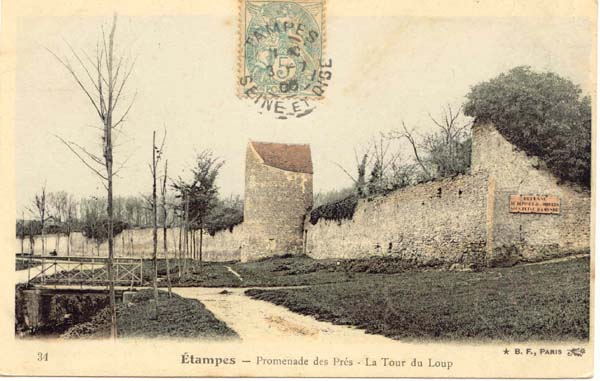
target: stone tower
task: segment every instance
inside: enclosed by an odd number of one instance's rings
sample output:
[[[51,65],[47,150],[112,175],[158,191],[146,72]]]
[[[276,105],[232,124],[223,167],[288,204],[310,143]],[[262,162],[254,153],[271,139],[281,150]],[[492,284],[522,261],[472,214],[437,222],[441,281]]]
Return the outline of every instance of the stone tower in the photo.
[[[273,143],[266,143],[250,141],[247,147],[245,177],[244,218],[244,240],[241,251],[241,261],[245,262],[276,255],[291,254],[302,254],[304,250],[304,219],[311,209],[313,201],[312,174],[313,173],[310,146]]]

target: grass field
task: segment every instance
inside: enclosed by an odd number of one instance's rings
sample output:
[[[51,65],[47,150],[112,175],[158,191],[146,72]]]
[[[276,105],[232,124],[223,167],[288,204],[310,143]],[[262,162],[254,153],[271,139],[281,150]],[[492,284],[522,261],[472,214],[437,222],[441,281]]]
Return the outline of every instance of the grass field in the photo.
[[[394,274],[368,274],[340,283],[314,285],[303,289],[249,290],[245,293],[252,297],[284,306],[293,311],[337,324],[350,325],[365,329],[368,333],[381,334],[395,339],[456,340],[474,339],[481,340],[508,340],[513,341],[540,340],[589,339],[589,258],[581,258],[568,261],[507,268],[494,268],[479,272],[413,271]]]
[[[165,291],[159,291],[159,314],[158,319],[150,319],[153,315],[153,292],[150,288],[137,293],[129,305],[118,304],[117,313],[118,336],[123,338],[140,337],[149,338],[153,337],[176,338],[202,338],[214,340],[229,339],[234,339],[239,336],[223,322],[219,320],[197,300],[184,298],[173,293],[170,299]],[[109,336],[110,330],[110,315],[107,307],[89,321],[72,327],[63,334],[62,338],[104,338]]]
[[[410,263],[402,262],[395,258],[374,257],[370,258],[347,260],[337,259],[317,260],[304,256],[282,256],[254,262],[242,263],[237,262],[225,263],[196,263],[193,268],[189,262],[187,267],[193,270],[184,278],[179,280],[177,262],[171,261],[171,276],[173,284],[179,286],[224,287],[248,287],[295,286],[337,283],[369,278],[375,274],[395,274],[405,272],[415,268]],[[158,272],[163,287],[166,283],[166,268],[164,260],[159,260]],[[147,281],[151,280],[151,262],[147,261],[144,265],[147,270],[144,277]],[[229,267],[241,276],[241,280],[226,268]]]

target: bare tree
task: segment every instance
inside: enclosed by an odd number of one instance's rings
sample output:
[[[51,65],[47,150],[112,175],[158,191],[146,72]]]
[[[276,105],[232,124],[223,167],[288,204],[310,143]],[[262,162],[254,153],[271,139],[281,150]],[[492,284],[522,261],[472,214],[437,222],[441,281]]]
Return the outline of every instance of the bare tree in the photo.
[[[70,256],[71,250],[71,237],[73,226],[77,220],[77,209],[78,203],[76,199],[70,194],[67,199],[67,203],[65,211],[66,211],[65,219],[65,223],[67,238],[67,256]]]
[[[423,141],[423,147],[428,156],[429,165],[436,171],[436,177],[445,177],[465,172],[470,165],[470,128],[472,121],[470,118],[466,119],[461,118],[462,110],[460,106],[455,112],[449,103],[442,111],[440,118],[436,119],[430,114],[430,118],[437,127],[439,129],[434,133],[426,135]]]
[[[61,228],[66,228],[66,223],[68,211],[67,212],[69,201],[69,194],[64,191],[60,191],[56,192],[52,192],[48,194],[48,203],[50,215]],[[60,242],[61,230],[56,235],[56,244],[55,248],[56,252],[60,253]]]
[[[29,238],[31,254],[33,256],[35,253],[35,230],[34,225],[31,220],[28,225],[29,225]]]
[[[386,136],[391,139],[406,139],[412,148],[415,163],[422,169],[422,178],[426,180],[454,175],[466,171],[470,165],[470,151],[469,128],[473,122],[469,119],[465,121],[462,117],[462,106],[455,111],[451,105],[447,105],[442,111],[439,119],[434,118],[430,113],[429,117],[436,127],[436,131],[425,135],[418,140],[415,136],[414,129],[408,129],[404,121],[402,121],[402,130],[393,130]]]
[[[196,160],[196,165],[192,170],[193,179],[188,183],[180,178],[172,185],[178,193],[177,197],[184,200],[185,210],[184,214],[186,222],[187,230],[192,229],[191,242],[192,246],[191,250],[193,259],[198,259],[202,267],[202,253],[203,232],[205,225],[205,220],[215,204],[218,191],[215,181],[221,168],[224,164],[224,161],[213,155],[213,151],[205,150],[197,155]],[[196,245],[195,230],[200,230],[199,243]]]
[[[419,150],[419,144],[414,136],[414,129],[409,130],[406,125],[404,121],[402,121],[402,131],[396,130],[391,131],[387,136],[391,139],[406,139],[410,144],[413,151],[415,161],[419,166],[422,170],[426,178],[429,179],[433,177],[425,162],[421,157]]]
[[[383,135],[376,138],[372,138],[359,155],[356,149],[354,149],[356,168],[356,176],[337,163],[335,164],[353,181],[357,196],[362,197],[379,194],[394,189],[393,172],[401,168],[400,161],[400,151],[394,149],[392,144],[393,140]]]
[[[153,264],[153,271],[152,278],[153,276],[154,302],[154,318],[158,319],[158,295],[157,278],[158,272],[157,249],[158,244],[157,240],[158,220],[157,187],[157,177],[158,165],[162,156],[166,135],[166,129],[160,147],[156,145],[156,131],[153,131],[152,152],[152,162],[150,165],[150,169],[153,180],[152,189],[152,197],[150,201],[153,215],[153,254],[152,258]]]
[[[114,250],[113,227],[113,178],[123,166],[125,161],[115,170],[113,151],[113,132],[117,133],[120,126],[124,123],[136,97],[134,96],[128,106],[119,112],[120,106],[125,93],[123,92],[135,65],[135,60],[129,61],[122,56],[118,57],[115,53],[115,36],[117,24],[117,16],[115,13],[108,37],[102,27],[102,37],[96,46],[95,59],[93,59],[85,52],[79,53],[67,42],[72,58],[77,62],[75,67],[67,56],[62,57],[53,52],[49,51],[71,75],[80,89],[87,98],[98,116],[102,124],[102,155],[95,154],[77,143],[58,137],[81,162],[100,178],[107,191],[108,239],[108,260],[107,267],[110,298],[111,324],[111,338],[117,338],[117,328],[113,265]]]
[[[165,164],[161,189],[162,206],[163,216],[162,214],[163,236],[163,254],[165,259],[166,265],[167,282],[168,286],[168,293],[170,299],[172,297],[171,286],[170,266],[169,262],[167,246],[167,219],[168,215],[167,208],[166,196],[167,188],[167,182],[168,160],[165,160]]]
[[[363,197],[367,195],[366,184],[366,177],[367,169],[373,161],[373,157],[370,151],[371,147],[369,146],[359,154],[355,146],[354,151],[356,171],[356,175],[353,175],[350,171],[345,169],[344,167],[337,163],[333,163],[337,166],[353,181],[356,193],[359,197]]]
[[[17,232],[20,239],[20,245],[21,249],[19,253],[24,254],[24,245],[26,224],[24,215],[24,211],[22,211],[22,213],[21,220],[17,222]]]
[[[45,183],[42,188],[40,193],[34,196],[33,205],[30,209],[32,213],[36,214],[39,219],[41,226],[42,255],[45,255],[45,225],[48,218],[47,208],[46,187]]]
[[[400,160],[400,152],[392,150],[392,140],[380,135],[379,139],[373,139],[371,143],[374,161],[371,170],[367,185],[368,194],[373,195],[380,194],[394,189],[393,176],[390,171],[400,168],[399,162]]]

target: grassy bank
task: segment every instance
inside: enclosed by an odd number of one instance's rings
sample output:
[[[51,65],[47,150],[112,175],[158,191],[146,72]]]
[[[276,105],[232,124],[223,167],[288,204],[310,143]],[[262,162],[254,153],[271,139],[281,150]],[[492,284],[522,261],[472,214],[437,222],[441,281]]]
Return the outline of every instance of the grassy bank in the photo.
[[[246,263],[235,262],[227,263],[187,263],[188,275],[180,278],[176,260],[171,262],[171,278],[174,285],[179,286],[226,287],[246,287],[297,286],[336,283],[368,278],[376,274],[396,274],[416,269],[416,265],[394,258],[377,257],[358,259],[337,259],[317,260],[304,256],[284,256]],[[166,285],[166,268],[164,260],[159,260],[158,271],[162,286]],[[151,262],[147,261],[145,276],[145,280],[151,280]],[[239,274],[242,280],[226,268],[227,267]]]
[[[444,265],[432,266],[424,268],[402,259],[391,257],[374,257],[358,259],[330,259],[318,260],[305,256],[281,256],[247,263],[233,262],[203,262],[188,260],[181,262],[175,259],[169,259],[169,267],[172,285],[176,287],[212,287],[297,286],[336,283],[368,278],[374,274],[395,274],[417,270],[428,270],[432,268],[444,269]],[[167,287],[167,268],[165,259],[158,259],[157,271],[160,287]],[[143,279],[146,286],[151,285],[153,270],[153,264],[151,260],[143,259]],[[94,270],[83,270],[88,273],[96,272],[96,278],[102,278],[106,271],[104,267],[97,266]],[[60,275],[47,275],[45,280],[49,282],[62,279],[66,273]],[[229,270],[233,270],[239,277]]]
[[[30,261],[27,259],[17,258],[15,264],[15,271],[20,271],[35,267],[39,265],[39,262],[34,261]]]
[[[123,338],[138,337],[150,338],[154,337],[171,338],[201,338],[215,340],[238,338],[237,334],[223,322],[219,320],[196,299],[187,299],[175,294],[170,298],[165,291],[159,291],[159,314],[157,319],[153,319],[153,293],[151,289],[146,289],[135,294],[130,302],[118,305],[117,314],[118,336]],[[71,327],[60,337],[67,338],[105,338],[110,336],[110,314],[107,307],[87,322]]]
[[[293,311],[337,324],[350,325],[365,329],[368,333],[381,334],[395,339],[458,340],[470,339],[523,341],[529,340],[589,339],[589,258],[582,258],[569,261],[508,268],[498,268],[477,272],[415,271],[387,275],[373,275],[335,284],[323,284],[301,289],[249,290],[245,293],[252,297],[284,306]]]

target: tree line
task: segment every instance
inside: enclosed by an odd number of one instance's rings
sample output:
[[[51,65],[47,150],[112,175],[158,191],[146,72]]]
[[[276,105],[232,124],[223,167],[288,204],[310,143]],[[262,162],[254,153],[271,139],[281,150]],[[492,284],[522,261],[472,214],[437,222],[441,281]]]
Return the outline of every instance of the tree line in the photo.
[[[31,237],[34,230],[42,235],[42,253],[45,254],[45,236],[49,225],[56,226],[70,236],[73,229],[79,228],[86,236],[107,241],[108,255],[106,267],[108,280],[111,322],[111,338],[117,338],[116,302],[114,284],[114,235],[130,224],[137,227],[150,225],[153,230],[153,252],[154,318],[158,318],[157,275],[157,240],[158,230],[161,226],[166,237],[166,227],[178,225],[180,233],[178,252],[178,260],[183,262],[184,266],[178,266],[181,277],[186,275],[188,259],[192,259],[192,268],[196,267],[195,260],[202,260],[202,235],[205,229],[212,231],[240,222],[239,200],[219,200],[215,181],[224,162],[207,150],[197,156],[195,165],[188,178],[169,179],[167,163],[164,153],[166,138],[166,128],[160,145],[156,141],[156,131],[152,132],[152,153],[149,167],[152,175],[151,194],[138,198],[127,198],[121,202],[115,197],[114,178],[126,166],[127,160],[120,160],[114,149],[127,124],[137,93],[128,89],[137,60],[129,56],[117,43],[117,15],[115,14],[109,27],[101,26],[95,48],[88,50],[75,48],[66,40],[67,54],[62,54],[46,48],[67,73],[74,85],[88,102],[92,114],[100,126],[93,126],[99,133],[98,140],[102,144],[91,149],[63,136],[56,136],[75,157],[94,174],[106,190],[106,197],[82,200],[77,204],[70,195],[47,194],[45,184],[34,198],[31,210],[36,217],[36,222],[25,222],[24,213],[16,229],[23,242],[27,229]],[[167,263],[167,272],[170,276],[166,245],[163,249]],[[196,233],[200,230],[200,242],[196,243]],[[61,197],[68,201],[54,202]],[[215,219],[211,218],[211,213],[215,213]],[[160,167],[164,159],[164,168]]]
[[[106,197],[89,196],[79,199],[74,195],[65,191],[47,192],[44,188],[37,194],[41,209],[45,210],[43,219],[33,199],[27,215],[23,212],[21,217],[16,222],[16,234],[19,239],[30,240],[42,235],[42,226],[44,226],[44,234],[59,234],[68,237],[74,232],[81,232],[86,238],[96,240],[100,243],[106,242],[108,235],[106,204]],[[152,228],[153,224],[153,217],[152,210],[148,203],[148,196],[118,196],[113,199],[115,220],[113,231],[115,235],[126,229]],[[214,201],[204,224],[204,229],[207,233],[212,235],[221,230],[231,229],[243,221],[243,200],[238,194],[228,196],[218,196]],[[166,196],[167,227],[179,227],[182,222],[182,217],[176,207],[177,198],[170,194]],[[44,204],[41,197],[45,192],[46,199]],[[66,246],[67,255],[70,249]]]

